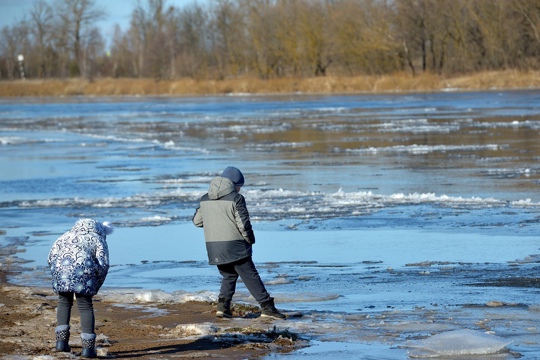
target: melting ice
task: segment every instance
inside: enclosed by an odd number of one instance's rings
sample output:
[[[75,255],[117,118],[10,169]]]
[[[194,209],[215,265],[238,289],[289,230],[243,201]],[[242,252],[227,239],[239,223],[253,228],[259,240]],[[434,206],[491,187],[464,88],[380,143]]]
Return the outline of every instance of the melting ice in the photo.
[[[540,354],[538,335],[539,308],[536,277],[540,251],[537,239],[540,214],[540,144],[537,140],[540,127],[540,92],[534,91],[389,95],[313,96],[296,95],[183,98],[134,98],[0,99],[0,191],[0,242],[11,264],[21,264],[28,270],[11,279],[15,282],[49,287],[49,276],[44,262],[51,243],[81,216],[112,221],[118,230],[109,239],[112,266],[101,297],[136,306],[157,302],[215,301],[220,276],[206,261],[202,232],[190,224],[191,217],[211,178],[230,165],[241,167],[248,181],[243,189],[257,236],[254,258],[265,283],[283,311],[304,314],[282,325],[308,337],[312,346],[282,357],[323,359],[362,353],[365,359],[405,359],[412,339],[427,349],[439,338],[445,357],[459,350],[456,343],[443,336],[467,329],[497,335],[506,346],[496,357],[534,359]],[[255,303],[240,283],[235,301]],[[481,336],[478,349],[487,355],[485,338]],[[213,331],[210,325],[201,334]]]

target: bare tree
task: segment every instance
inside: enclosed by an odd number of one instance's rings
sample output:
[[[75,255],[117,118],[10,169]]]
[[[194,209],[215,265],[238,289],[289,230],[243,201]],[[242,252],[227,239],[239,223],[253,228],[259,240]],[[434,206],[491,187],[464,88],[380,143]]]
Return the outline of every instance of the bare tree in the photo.
[[[517,17],[522,25],[523,31],[522,29],[521,39],[523,43],[523,54],[525,58],[523,64],[520,65],[526,69],[530,67],[538,68],[540,64],[540,2],[537,0],[512,0],[510,6],[510,8],[515,12]]]
[[[34,57],[35,60],[38,65],[37,76],[40,77],[46,77],[51,74],[53,70],[52,51],[51,46],[52,48],[51,40],[53,36],[54,20],[54,14],[50,5],[45,2],[45,0],[37,0],[34,4],[32,9],[30,12],[30,28],[33,35],[35,52]]]
[[[82,53],[81,55],[83,66],[82,68],[85,70],[85,76],[88,80],[92,81],[98,70],[97,65],[99,63],[104,47],[104,41],[102,36],[98,29],[95,26],[89,33],[88,35],[83,38],[84,42],[82,44]]]
[[[167,42],[165,30],[166,23],[165,4],[165,0],[149,0],[144,4],[138,0],[138,4],[132,13],[130,28],[129,32],[136,56],[137,61],[136,68],[137,76],[141,77],[146,76],[151,76],[157,79],[163,78],[166,72],[168,55],[167,54]]]
[[[165,14],[165,25],[164,32],[165,30],[166,47],[167,51],[166,55],[168,60],[168,77],[172,79],[176,78],[176,63],[177,55],[179,51],[180,42],[179,35],[180,35],[179,28],[180,30],[179,14],[178,10],[173,7],[169,7]]]
[[[27,23],[24,20],[10,28],[6,27],[3,28],[0,35],[0,50],[4,57],[6,77],[10,79],[16,78],[20,76],[20,70],[17,63],[18,56],[23,54],[28,62],[32,55],[25,51],[29,49],[28,43],[29,35]]]
[[[317,76],[326,75],[326,69],[332,62],[332,55],[330,49],[331,42],[327,35],[328,14],[332,7],[327,5],[322,1],[313,1],[311,2],[303,1],[296,4],[299,8],[296,11],[298,15],[299,35],[301,45],[303,62],[309,69],[309,73]]]
[[[178,19],[179,23],[179,55],[179,59],[180,75],[194,77],[204,77],[208,76],[208,62],[209,26],[208,11],[198,4],[194,3],[185,7],[179,11],[179,15]]]
[[[287,20],[276,6],[268,0],[248,0],[241,3],[246,10],[246,31],[248,35],[248,43],[247,48],[250,49],[248,56],[248,66],[254,70],[258,76],[264,79],[268,78],[274,73],[279,72],[280,65],[284,66],[285,49],[291,42],[296,40],[296,37],[291,33],[291,29],[288,25]],[[287,33],[291,36],[282,36]]]
[[[87,75],[89,71],[83,66],[87,63],[84,58],[84,52],[81,46],[87,41],[83,38],[91,36],[94,31],[94,23],[104,18],[105,14],[104,10],[97,6],[95,0],[56,0],[55,9],[57,9],[58,23],[59,32],[63,34],[67,34],[67,46],[71,49],[74,65],[72,69],[72,73],[82,76]]]
[[[130,76],[133,74],[129,71],[130,65],[130,59],[133,55],[130,51],[128,43],[127,35],[123,33],[118,23],[114,28],[111,42],[110,51],[110,58],[112,62],[111,76],[117,78],[121,76]]]
[[[245,51],[246,39],[244,31],[245,27],[243,12],[237,1],[231,0],[214,0],[214,5],[210,14],[211,38],[212,54],[215,61],[216,73],[219,78],[223,78],[229,75],[237,75],[241,70],[245,61]]]
[[[334,56],[337,67],[347,71],[351,74],[366,73],[384,73],[399,70],[401,66],[400,61],[401,45],[405,39],[394,23],[390,6],[384,1],[364,0],[360,1],[352,0],[346,0],[336,4],[328,25],[333,36],[333,48],[331,52]]]

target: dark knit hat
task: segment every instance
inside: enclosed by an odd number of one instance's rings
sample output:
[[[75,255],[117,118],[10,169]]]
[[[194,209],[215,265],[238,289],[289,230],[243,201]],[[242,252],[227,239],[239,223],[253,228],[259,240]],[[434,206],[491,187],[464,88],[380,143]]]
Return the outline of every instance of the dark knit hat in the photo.
[[[227,178],[231,180],[235,186],[243,186],[244,184],[244,177],[242,173],[238,168],[232,166],[228,166],[222,173],[221,176]]]

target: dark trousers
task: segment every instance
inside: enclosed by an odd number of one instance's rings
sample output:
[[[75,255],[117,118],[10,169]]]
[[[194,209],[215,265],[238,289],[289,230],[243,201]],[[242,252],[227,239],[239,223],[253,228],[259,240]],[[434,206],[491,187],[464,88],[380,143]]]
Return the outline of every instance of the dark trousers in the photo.
[[[93,307],[92,296],[87,296],[70,292],[59,293],[58,300],[59,300],[57,310],[57,324],[58,326],[70,324],[71,312],[75,296],[77,300],[77,306],[79,311],[82,333],[90,334],[94,333],[95,320]]]
[[[239,276],[241,278],[248,290],[258,303],[261,303],[270,300],[270,296],[265,287],[253,262],[251,257],[229,264],[217,265],[219,271],[222,277],[219,298],[232,299],[236,289],[236,284]]]

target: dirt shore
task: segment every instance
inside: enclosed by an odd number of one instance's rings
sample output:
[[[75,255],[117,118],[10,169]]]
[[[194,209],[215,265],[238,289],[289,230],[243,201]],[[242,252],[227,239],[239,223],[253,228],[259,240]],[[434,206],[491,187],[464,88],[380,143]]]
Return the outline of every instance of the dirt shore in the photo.
[[[282,333],[274,327],[272,321],[259,319],[256,308],[235,309],[235,315],[250,319],[250,326],[245,328],[227,328],[227,320],[216,319],[214,304],[199,302],[191,302],[179,304],[150,304],[125,306],[121,304],[103,301],[98,294],[94,299],[96,326],[98,358],[126,358],[149,359],[182,358],[212,359],[216,358],[235,359],[249,359],[258,358],[272,352],[287,352],[303,345],[294,336],[286,331]],[[55,294],[49,289],[16,286],[6,283],[6,274],[0,272],[0,352],[0,358],[30,359],[40,356],[51,356],[55,358],[77,358],[81,351],[80,330],[78,312],[75,305],[72,315],[70,344],[72,348],[71,353],[57,353],[54,349],[55,343],[56,311],[57,302]],[[211,335],[199,333],[199,329],[204,327],[216,329]]]

